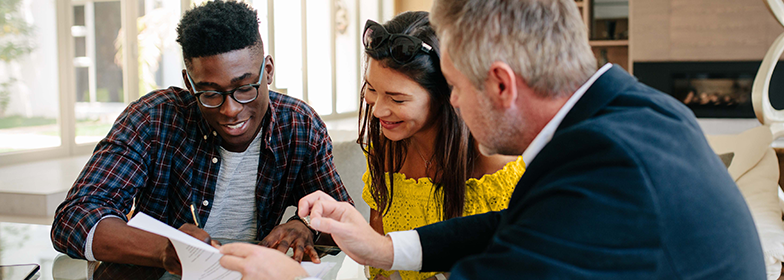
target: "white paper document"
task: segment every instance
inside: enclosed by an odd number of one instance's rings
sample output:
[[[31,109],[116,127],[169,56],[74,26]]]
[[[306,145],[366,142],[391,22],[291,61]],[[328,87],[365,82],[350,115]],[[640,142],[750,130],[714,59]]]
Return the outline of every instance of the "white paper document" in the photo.
[[[173,245],[181,262],[183,275],[182,280],[222,280],[241,279],[242,275],[238,272],[228,270],[222,267],[219,262],[222,255],[219,250],[193,237],[170,226],[143,213],[139,213],[127,223],[128,225],[134,227],[165,237],[169,238]]]
[[[222,255],[219,250],[189,235],[145,214],[140,212],[128,222],[128,225],[155,234],[168,238],[174,246],[181,263],[183,275],[181,280],[224,280],[241,279],[242,275],[238,272],[229,270],[222,267],[219,262]],[[336,264],[333,262],[323,262],[320,264],[315,264],[311,262],[302,262],[301,264],[310,276],[321,278],[327,275]]]
[[[306,262],[304,261],[300,264],[311,277],[316,277],[322,279],[327,275],[336,264],[337,263],[331,262],[323,262],[319,264],[316,264],[312,262]]]

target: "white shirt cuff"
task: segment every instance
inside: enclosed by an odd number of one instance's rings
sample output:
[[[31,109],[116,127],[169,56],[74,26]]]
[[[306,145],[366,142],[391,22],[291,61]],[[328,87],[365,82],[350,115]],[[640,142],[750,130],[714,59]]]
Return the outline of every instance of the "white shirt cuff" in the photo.
[[[422,250],[420,238],[416,230],[408,230],[410,231],[391,232],[387,234],[392,239],[394,252],[393,264],[390,270],[420,271],[422,266]]]
[[[85,244],[84,255],[86,260],[91,261],[96,261],[93,254],[92,247],[93,240],[95,231],[99,223],[103,220],[111,217],[121,219],[119,216],[113,215],[108,215],[102,217],[91,229],[88,234]]]

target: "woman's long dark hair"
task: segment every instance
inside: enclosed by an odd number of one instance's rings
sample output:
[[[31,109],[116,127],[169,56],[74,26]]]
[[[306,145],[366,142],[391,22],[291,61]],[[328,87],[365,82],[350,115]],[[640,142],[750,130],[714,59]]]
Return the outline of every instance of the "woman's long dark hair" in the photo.
[[[404,64],[398,63],[382,51],[365,50],[366,60],[374,59],[382,65],[405,75],[423,87],[430,95],[431,106],[430,110],[437,132],[432,166],[435,171],[433,181],[435,188],[435,198],[443,197],[441,215],[444,220],[462,216],[465,202],[465,183],[472,171],[478,152],[475,147],[473,138],[467,127],[449,102],[451,90],[440,69],[440,50],[437,37],[430,24],[427,12],[404,12],[383,25],[389,33],[409,35],[420,39],[433,48],[430,54],[420,54],[412,60]],[[378,211],[384,215],[389,211],[394,191],[392,173],[399,172],[406,158],[408,146],[408,140],[392,141],[385,137],[381,131],[379,119],[373,116],[372,107],[364,101],[367,84],[365,81],[361,90],[359,136],[357,142],[367,154],[369,171],[372,182],[370,192],[378,207]],[[387,176],[389,184],[387,189]]]

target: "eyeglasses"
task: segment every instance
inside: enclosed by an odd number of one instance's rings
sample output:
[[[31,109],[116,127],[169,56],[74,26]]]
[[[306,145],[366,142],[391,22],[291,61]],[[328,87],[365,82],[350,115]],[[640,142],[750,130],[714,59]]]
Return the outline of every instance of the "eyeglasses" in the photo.
[[[416,57],[419,51],[429,54],[433,50],[431,46],[425,43],[420,39],[409,35],[401,34],[391,34],[380,24],[372,20],[368,20],[365,26],[363,36],[363,44],[366,51],[384,51],[397,62],[401,64],[407,63]]]
[[[222,106],[227,96],[231,96],[232,99],[241,104],[246,104],[252,102],[257,98],[259,93],[258,90],[261,84],[266,62],[266,57],[260,69],[259,79],[257,83],[244,85],[225,92],[210,90],[195,92],[195,84],[188,72],[186,73],[192,89],[193,93],[202,105],[207,108],[216,108]]]

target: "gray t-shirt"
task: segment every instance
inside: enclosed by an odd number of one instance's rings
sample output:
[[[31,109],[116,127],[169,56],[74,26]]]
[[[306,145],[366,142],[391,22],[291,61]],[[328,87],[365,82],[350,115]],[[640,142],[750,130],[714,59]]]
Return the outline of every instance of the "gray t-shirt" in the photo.
[[[255,198],[259,162],[261,134],[259,132],[245,152],[230,152],[220,146],[219,150],[222,160],[216,185],[214,203],[203,229],[213,238],[224,238],[229,239],[252,240],[256,238],[257,230],[257,216]]]

